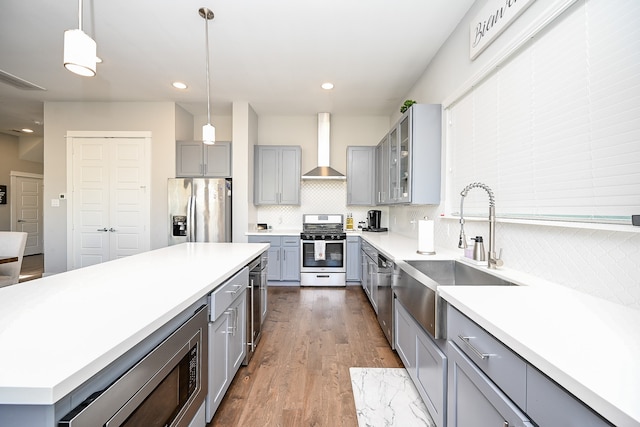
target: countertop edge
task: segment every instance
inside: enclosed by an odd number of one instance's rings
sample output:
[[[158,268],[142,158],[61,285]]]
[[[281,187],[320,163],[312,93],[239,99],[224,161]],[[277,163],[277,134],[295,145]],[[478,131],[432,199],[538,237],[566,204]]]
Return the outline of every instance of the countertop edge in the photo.
[[[215,272],[211,278],[202,280],[207,284],[185,295],[168,310],[148,321],[144,327],[123,338],[121,342],[78,369],[52,386],[20,386],[0,383],[0,406],[5,405],[52,405],[86,382],[159,329],[200,300],[262,253],[268,249],[268,244],[260,243],[245,243],[243,248],[252,247],[236,258],[237,263],[221,272]],[[128,257],[123,259],[133,259],[138,256],[147,258],[157,251],[167,251],[170,246]],[[206,245],[208,244],[186,243],[194,248],[198,245]],[[49,277],[56,277],[63,278],[68,272]],[[110,263],[102,263],[103,266]],[[82,269],[72,271],[77,272]]]

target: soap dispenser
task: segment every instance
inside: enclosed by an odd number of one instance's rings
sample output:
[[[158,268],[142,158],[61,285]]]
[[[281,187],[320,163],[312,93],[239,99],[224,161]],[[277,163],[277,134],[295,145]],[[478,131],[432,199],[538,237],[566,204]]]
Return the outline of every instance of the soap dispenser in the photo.
[[[477,237],[470,239],[475,241],[474,247],[473,250],[473,259],[476,261],[485,261],[486,259],[486,253],[484,247],[483,241],[483,237],[481,236],[475,236]]]

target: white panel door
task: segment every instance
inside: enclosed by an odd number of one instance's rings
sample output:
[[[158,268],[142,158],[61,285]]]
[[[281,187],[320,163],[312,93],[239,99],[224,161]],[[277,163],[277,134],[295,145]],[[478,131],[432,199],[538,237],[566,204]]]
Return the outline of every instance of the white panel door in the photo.
[[[73,187],[72,191],[73,219],[73,250],[74,258],[73,267],[78,268],[101,263],[110,259],[109,236],[110,221],[109,217],[110,173],[110,163],[109,146],[102,138],[73,138]]]
[[[141,138],[125,138],[75,137],[72,144],[73,150],[72,157],[73,167],[72,187],[73,243],[73,268],[79,268],[138,253],[149,250],[149,219],[150,199],[148,189],[148,168],[149,156],[145,139]]]
[[[12,229],[18,231],[27,232],[28,234],[24,255],[31,255],[43,253],[43,238],[42,234],[43,220],[42,205],[43,201],[42,188],[42,178],[16,176],[14,190],[16,205],[15,209],[16,217],[16,223]]]
[[[138,138],[121,138],[110,140],[111,156],[111,168],[109,213],[110,259],[118,258],[139,253],[149,249],[149,201],[147,183],[147,154],[145,150],[145,144]]]

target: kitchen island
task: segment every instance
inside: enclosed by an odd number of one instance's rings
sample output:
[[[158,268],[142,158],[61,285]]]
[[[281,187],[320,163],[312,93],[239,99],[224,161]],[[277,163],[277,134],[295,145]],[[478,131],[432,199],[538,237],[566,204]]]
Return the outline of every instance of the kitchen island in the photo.
[[[60,405],[62,400],[174,319],[204,300],[208,294],[268,248],[267,244],[223,243],[187,243],[156,250],[0,289],[0,420],[0,425],[12,425],[12,410],[26,405],[34,410],[42,409],[43,426],[53,426],[68,404]]]

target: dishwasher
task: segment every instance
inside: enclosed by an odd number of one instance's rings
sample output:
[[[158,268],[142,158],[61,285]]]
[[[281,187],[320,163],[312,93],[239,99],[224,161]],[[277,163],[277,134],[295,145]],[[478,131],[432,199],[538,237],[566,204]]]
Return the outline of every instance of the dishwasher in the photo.
[[[381,254],[378,254],[377,263],[377,309],[377,319],[392,349],[395,349],[393,334],[393,295],[392,284],[394,276],[395,263],[389,260]]]
[[[246,324],[247,350],[243,364],[247,366],[255,351],[261,336],[262,325],[267,311],[267,277],[268,253],[266,250],[261,256],[252,261],[249,265],[249,283],[247,291]]]

